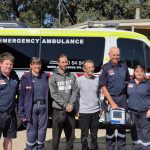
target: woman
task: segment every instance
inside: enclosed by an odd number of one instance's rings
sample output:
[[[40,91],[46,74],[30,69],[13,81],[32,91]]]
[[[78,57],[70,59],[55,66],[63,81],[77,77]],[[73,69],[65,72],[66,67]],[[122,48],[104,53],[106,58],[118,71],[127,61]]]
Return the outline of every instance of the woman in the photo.
[[[24,124],[26,123],[27,124],[27,128],[26,133],[27,139],[26,146],[27,150],[42,150],[44,149],[44,145],[46,133],[48,117],[48,78],[47,74],[41,71],[42,63],[40,59],[36,57],[32,57],[30,63],[30,72],[25,73],[22,77],[21,79],[20,88],[20,94],[18,108],[19,116]]]
[[[134,78],[129,82],[127,90],[129,96],[128,101],[128,106],[129,112],[130,110],[133,115],[135,120],[135,125],[131,130],[131,134],[133,142],[133,149],[136,150],[150,150],[150,120],[149,122],[150,114],[150,80],[149,80],[145,78],[145,74],[144,67],[140,65],[137,65],[134,69]]]

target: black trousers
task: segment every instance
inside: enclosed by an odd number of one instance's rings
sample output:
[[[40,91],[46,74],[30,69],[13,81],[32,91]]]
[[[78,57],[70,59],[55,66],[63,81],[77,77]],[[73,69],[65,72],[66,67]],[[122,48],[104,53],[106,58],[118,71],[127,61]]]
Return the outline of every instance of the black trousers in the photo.
[[[132,128],[131,129],[131,135],[133,143],[133,150],[150,150],[150,119],[149,121],[146,117],[146,113],[148,112],[144,111],[146,112],[135,112],[134,111],[130,112],[134,115],[135,122],[135,126]]]
[[[66,145],[65,150],[69,150],[73,149],[73,144],[75,136],[75,114],[74,112],[68,113],[63,110],[53,109],[53,116],[52,114],[53,120],[53,126],[52,124],[53,128],[52,133],[53,138],[52,145],[52,150],[58,150],[59,148],[59,144],[62,131],[64,128],[64,132],[66,137]]]
[[[99,126],[99,111],[95,113],[86,114],[80,113],[80,120],[79,120],[80,122],[79,123],[81,131],[81,136],[82,150],[90,150],[88,149],[94,150],[98,150],[97,135],[98,130]],[[89,130],[90,128],[91,139],[90,148],[88,145],[88,140],[87,140],[88,138]]]

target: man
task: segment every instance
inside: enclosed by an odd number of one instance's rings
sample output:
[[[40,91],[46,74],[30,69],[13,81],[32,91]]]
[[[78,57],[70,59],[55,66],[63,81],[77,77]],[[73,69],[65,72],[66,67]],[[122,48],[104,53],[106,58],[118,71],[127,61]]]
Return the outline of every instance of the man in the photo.
[[[86,60],[83,65],[83,68],[85,75],[80,77],[78,81],[79,81],[78,85],[79,93],[79,115],[80,119],[79,120],[80,122],[81,136],[82,150],[98,150],[97,135],[98,130],[99,126],[99,119],[100,107],[99,98],[98,81],[98,77],[96,77],[93,75],[95,67],[94,66],[94,62],[91,60]],[[87,137],[88,139],[89,128],[90,130],[91,136],[91,140],[90,147],[88,146],[88,142]]]
[[[16,116],[15,111],[15,99],[16,93],[18,86],[19,81],[18,77],[14,71],[13,70],[14,58],[10,53],[6,52],[0,55],[0,137],[3,132],[4,141],[3,144],[3,149],[6,150],[12,150],[12,138],[16,138],[17,126]]]
[[[105,101],[110,105],[112,109],[115,109],[119,107],[126,109],[127,108],[126,91],[126,84],[129,79],[129,74],[128,69],[126,65],[119,62],[120,60],[120,52],[119,48],[115,47],[111,47],[109,51],[109,53],[110,61],[103,66],[101,71],[100,78],[99,82],[103,93],[105,97]],[[109,126],[106,130],[106,146],[107,150],[115,150],[116,137],[115,136],[115,128],[114,128],[111,126]],[[118,128],[117,141],[117,145],[119,150],[125,150],[126,148],[126,133],[125,128],[121,128]]]
[[[73,147],[73,143],[75,135],[75,112],[74,107],[77,97],[77,83],[75,75],[72,73],[68,72],[67,67],[68,63],[68,59],[66,55],[65,54],[61,54],[58,59],[58,69],[55,70],[49,81],[49,84],[51,96],[53,99],[52,108],[53,106],[53,116],[52,114],[53,122],[53,129],[52,134],[53,138],[52,147],[53,150],[58,150],[59,148],[59,143],[62,130],[63,128],[65,133],[66,139],[66,146],[65,150],[71,150]]]

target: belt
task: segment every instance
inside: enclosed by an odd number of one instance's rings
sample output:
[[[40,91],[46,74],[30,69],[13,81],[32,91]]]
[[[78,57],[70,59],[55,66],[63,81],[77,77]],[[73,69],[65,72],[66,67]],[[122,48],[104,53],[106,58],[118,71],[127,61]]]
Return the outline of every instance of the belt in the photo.
[[[41,105],[45,104],[45,100],[37,100],[33,102],[33,104],[37,104]]]
[[[114,97],[118,97],[124,95],[125,95],[125,93],[119,93],[121,94],[112,95],[110,95]]]
[[[148,109],[142,110],[137,110],[130,108],[128,108],[130,111],[142,113],[143,111],[143,113],[148,111]]]

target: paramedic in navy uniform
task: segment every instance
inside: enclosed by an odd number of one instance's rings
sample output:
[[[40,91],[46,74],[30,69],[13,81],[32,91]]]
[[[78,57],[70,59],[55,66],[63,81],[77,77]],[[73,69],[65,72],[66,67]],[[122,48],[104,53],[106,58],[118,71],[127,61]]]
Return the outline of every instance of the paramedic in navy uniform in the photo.
[[[27,124],[27,128],[26,135],[27,135],[26,148],[28,150],[44,150],[44,145],[46,133],[48,117],[48,90],[49,92],[48,85],[48,75],[45,73],[41,71],[42,64],[41,59],[36,57],[32,57],[30,63],[30,71],[24,74],[21,79],[19,91],[20,92],[18,108],[18,110],[19,116],[25,125],[25,123]]]
[[[3,133],[4,140],[3,145],[3,150],[12,150],[12,138],[16,138],[17,128],[17,123],[15,111],[15,99],[17,88],[18,90],[19,79],[17,75],[13,70],[14,58],[10,53],[6,52],[0,55],[0,138],[2,133]],[[0,148],[1,150],[2,148],[2,147]]]
[[[133,150],[150,150],[150,109],[150,80],[146,79],[145,76],[145,70],[143,66],[139,65],[137,65],[134,69],[134,78],[131,80],[130,81],[127,88],[128,96],[128,108],[134,116],[135,122],[135,127],[131,129],[131,134],[133,142]]]
[[[105,96],[104,101],[110,105],[112,109],[115,109],[119,107],[127,109],[127,105],[126,92],[127,81],[128,81],[130,76],[129,75],[128,69],[126,65],[119,62],[120,60],[120,52],[119,48],[115,47],[111,47],[109,51],[109,53],[110,61],[102,66],[102,68],[100,74],[100,78],[99,80],[100,86],[104,95]],[[116,137],[115,136],[115,128],[110,125],[106,129],[106,149],[109,150],[115,150]],[[126,148],[126,132],[125,128],[118,128],[117,141],[117,146],[119,150],[125,150]]]

